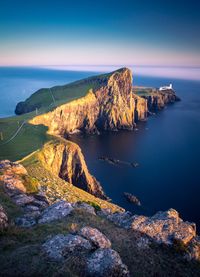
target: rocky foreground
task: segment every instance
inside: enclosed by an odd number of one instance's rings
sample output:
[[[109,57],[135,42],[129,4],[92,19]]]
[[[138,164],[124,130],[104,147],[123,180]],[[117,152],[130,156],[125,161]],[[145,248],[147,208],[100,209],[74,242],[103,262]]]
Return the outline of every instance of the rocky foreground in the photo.
[[[134,276],[133,267],[130,263],[131,253],[129,253],[130,257],[126,259],[121,248],[116,248],[116,240],[120,243],[117,238],[113,239],[113,232],[123,230],[123,239],[132,237],[135,249],[132,248],[126,251],[135,251],[141,255],[147,255],[143,253],[154,253],[157,246],[162,253],[166,253],[175,259],[177,264],[184,264],[186,272],[191,272],[186,268],[192,264],[194,272],[192,276],[196,276],[196,268],[197,264],[193,265],[192,261],[200,261],[200,240],[196,233],[196,227],[194,223],[186,222],[180,218],[178,212],[172,209],[165,212],[159,212],[151,217],[132,214],[123,210],[115,212],[108,208],[95,207],[84,202],[70,202],[58,199],[53,202],[49,197],[41,188],[38,182],[33,184],[37,186],[37,192],[29,193],[31,178],[23,165],[6,161],[0,161],[0,181],[2,192],[7,198],[0,207],[0,228],[2,235],[2,245],[7,245],[9,236],[14,239],[16,230],[21,233],[32,232],[32,236],[42,228],[44,231],[42,238],[37,244],[37,255],[41,255],[48,264],[55,263],[58,271],[62,270],[61,276],[66,274],[66,266],[69,261],[73,264],[73,259],[79,259],[79,271],[78,275],[72,275],[78,270],[72,268],[69,276]],[[18,243],[9,248],[5,252],[8,257],[12,257],[12,253],[16,255],[17,251],[22,251],[21,247]],[[10,216],[10,202],[20,209],[19,216]],[[29,248],[33,247],[25,238],[25,253],[22,255],[28,255]],[[111,226],[109,232],[104,233],[101,229],[108,225]],[[76,223],[80,213],[84,215],[81,219],[81,223]],[[182,268],[180,274],[171,276],[190,276],[182,274]],[[21,276],[28,276],[25,268],[25,273],[21,272]],[[150,276],[155,276],[150,269]],[[69,222],[71,222],[70,228],[67,227]],[[93,219],[86,220],[88,216]],[[55,226],[63,226],[62,229]],[[51,228],[55,228],[52,233]],[[3,272],[8,272],[5,268]],[[160,276],[170,276],[161,274]]]

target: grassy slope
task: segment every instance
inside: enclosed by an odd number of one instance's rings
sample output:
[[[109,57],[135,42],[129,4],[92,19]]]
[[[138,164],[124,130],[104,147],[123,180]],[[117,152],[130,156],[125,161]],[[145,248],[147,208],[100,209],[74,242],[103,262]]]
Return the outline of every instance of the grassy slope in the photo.
[[[41,148],[44,143],[48,141],[51,137],[46,134],[47,129],[43,126],[33,126],[27,122],[22,128],[19,133],[10,143],[4,144],[7,140],[11,138],[12,136],[23,122],[25,120],[27,121],[35,116],[35,112],[31,112],[23,115],[0,119],[0,133],[3,132],[3,141],[0,140],[0,160],[4,159],[8,159],[13,161],[18,160],[38,149]],[[26,102],[32,104],[30,105],[37,104],[42,107],[37,110],[39,114],[45,113],[64,103],[66,103],[86,95],[90,88],[95,89],[103,83],[104,83],[110,74],[103,74],[105,75],[100,75],[81,80],[67,85],[62,86],[58,86],[51,88],[53,94],[56,102],[54,103],[49,89],[42,89],[36,92],[29,97]]]
[[[51,172],[44,168],[39,159],[40,151],[34,153],[28,157],[23,159],[21,162],[26,168],[30,176],[36,180],[39,185],[46,189],[45,193],[53,203],[58,198],[63,199],[69,202],[73,202],[82,201],[92,204],[97,210],[99,207],[104,208],[110,209],[114,212],[123,210],[116,205],[115,205],[110,202],[105,201],[101,199],[97,198],[90,194],[64,181],[57,176],[53,175]]]

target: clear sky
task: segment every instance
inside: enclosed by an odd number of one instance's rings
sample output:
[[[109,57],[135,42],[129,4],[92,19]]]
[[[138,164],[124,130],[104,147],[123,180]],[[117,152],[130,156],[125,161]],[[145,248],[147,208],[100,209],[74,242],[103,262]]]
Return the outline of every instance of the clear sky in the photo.
[[[134,65],[200,66],[200,1],[158,0],[160,1],[141,0],[39,0],[0,0],[0,65]]]

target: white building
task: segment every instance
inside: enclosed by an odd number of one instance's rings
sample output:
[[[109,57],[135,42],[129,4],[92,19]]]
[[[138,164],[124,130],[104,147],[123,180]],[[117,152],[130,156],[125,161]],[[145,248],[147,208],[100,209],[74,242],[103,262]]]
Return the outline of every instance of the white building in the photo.
[[[164,86],[159,88],[159,91],[170,90],[174,89],[173,88],[171,83],[169,86]]]

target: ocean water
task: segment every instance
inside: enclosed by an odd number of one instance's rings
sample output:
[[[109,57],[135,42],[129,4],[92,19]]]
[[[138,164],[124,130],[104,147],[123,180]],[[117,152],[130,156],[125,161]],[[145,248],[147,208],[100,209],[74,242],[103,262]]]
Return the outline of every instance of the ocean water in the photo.
[[[172,82],[177,94],[182,101],[168,106],[163,110],[154,116],[149,117],[147,122],[138,123],[138,131],[124,131],[107,133],[97,136],[75,136],[71,139],[78,143],[82,149],[88,166],[91,173],[99,180],[108,196],[116,203],[129,210],[140,214],[151,215],[160,210],[165,210],[172,207],[179,211],[183,219],[196,222],[199,230],[200,228],[200,203],[199,199],[200,191],[200,81],[195,81],[172,78],[144,76],[145,75],[138,75],[134,76],[134,85],[154,86],[158,87]],[[70,71],[50,69],[10,68],[0,68],[0,112],[1,116],[7,116],[13,114],[14,107],[17,102],[23,100],[36,90],[42,87],[47,87],[59,84],[63,84],[92,75],[95,72],[81,71]],[[98,160],[99,156],[106,156],[130,162],[138,162],[140,167],[134,168],[127,166],[117,166]],[[123,195],[123,192],[129,192],[135,194],[140,200],[143,206],[139,207],[127,202]]]
[[[94,74],[94,72],[84,71],[66,71],[46,69],[42,68],[18,67],[0,67],[0,117],[5,117],[14,115],[14,111],[17,103],[24,100],[37,90],[41,88],[50,87],[57,85],[61,85],[65,84],[90,76]]]

